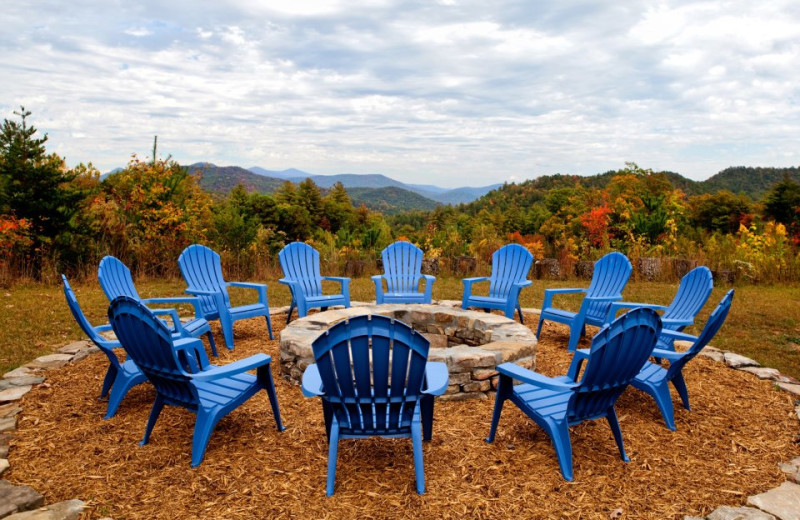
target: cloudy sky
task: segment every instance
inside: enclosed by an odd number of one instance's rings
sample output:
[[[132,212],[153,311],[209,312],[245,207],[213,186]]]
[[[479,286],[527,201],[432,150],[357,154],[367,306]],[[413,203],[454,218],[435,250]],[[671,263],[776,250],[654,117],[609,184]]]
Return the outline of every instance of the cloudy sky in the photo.
[[[386,0],[218,0],[214,2],[130,0],[7,0],[0,3],[0,117],[11,118],[20,104],[33,112],[32,123],[50,136],[49,150],[66,156],[68,163],[91,162],[103,171],[126,164],[132,153],[148,156],[154,134],[159,136],[159,150],[185,164],[200,161],[279,170],[292,167],[315,173],[384,173],[403,181],[447,186],[482,185],[555,173],[592,174],[623,167],[626,161],[702,180],[729,166],[792,166],[800,164],[800,6],[798,0],[655,1],[421,0],[410,2]]]

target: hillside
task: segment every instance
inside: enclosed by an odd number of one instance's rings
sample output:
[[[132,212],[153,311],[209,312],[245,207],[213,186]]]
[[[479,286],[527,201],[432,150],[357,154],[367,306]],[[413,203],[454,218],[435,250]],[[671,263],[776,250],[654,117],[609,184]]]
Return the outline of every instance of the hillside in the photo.
[[[286,181],[284,179],[262,176],[240,167],[234,166],[220,167],[210,163],[196,163],[187,167],[190,174],[199,177],[199,185],[205,190],[212,193],[225,194],[239,184],[243,185],[248,191],[254,191],[264,193],[272,193]]]
[[[765,167],[746,167],[740,166],[725,169],[706,180],[699,183],[703,188],[703,192],[712,193],[723,189],[738,193],[745,193],[754,200],[760,200],[769,188],[787,176],[795,182],[800,182],[800,167],[777,168]]]
[[[405,189],[391,186],[376,188],[346,188],[354,206],[359,206],[363,204],[369,209],[391,215],[414,210],[434,210],[440,203]]]

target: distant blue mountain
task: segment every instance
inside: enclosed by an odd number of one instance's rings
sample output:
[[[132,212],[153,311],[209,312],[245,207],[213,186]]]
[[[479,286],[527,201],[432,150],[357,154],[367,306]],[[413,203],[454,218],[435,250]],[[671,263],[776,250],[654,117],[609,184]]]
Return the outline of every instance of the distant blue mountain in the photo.
[[[455,204],[471,202],[503,184],[498,184],[482,187],[467,187],[452,189],[444,188],[433,185],[409,184],[401,182],[381,174],[354,174],[350,173],[327,175],[316,175],[292,168],[280,171],[269,170],[259,167],[250,167],[250,171],[259,175],[284,179],[294,182],[300,182],[308,178],[322,188],[331,188],[336,182],[341,182],[345,188],[380,188],[393,187],[407,190],[437,202],[445,204]]]

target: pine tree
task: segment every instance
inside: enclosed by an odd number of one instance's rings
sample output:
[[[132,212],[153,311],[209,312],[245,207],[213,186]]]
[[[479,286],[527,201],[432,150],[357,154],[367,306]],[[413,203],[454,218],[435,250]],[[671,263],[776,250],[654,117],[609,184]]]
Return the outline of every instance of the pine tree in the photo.
[[[34,275],[40,276],[42,255],[50,253],[49,246],[63,233],[70,231],[72,218],[79,208],[79,203],[83,197],[83,192],[70,184],[76,175],[65,167],[63,160],[56,154],[47,155],[45,147],[48,136],[36,137],[37,128],[28,125],[27,119],[31,112],[22,107],[13,113],[22,120],[12,121],[5,119],[0,130],[0,212],[12,214],[16,217],[28,220],[31,224]]]

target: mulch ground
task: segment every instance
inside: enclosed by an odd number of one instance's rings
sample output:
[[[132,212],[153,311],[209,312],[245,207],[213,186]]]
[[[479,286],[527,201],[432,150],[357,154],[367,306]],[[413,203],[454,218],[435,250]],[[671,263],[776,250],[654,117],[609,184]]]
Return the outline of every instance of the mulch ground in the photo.
[[[427,493],[420,496],[415,492],[411,441],[404,439],[343,440],[340,445],[335,496],[325,497],[327,450],[320,401],[301,397],[300,389],[278,376],[279,340],[269,340],[262,320],[236,323],[236,351],[221,353],[218,365],[262,351],[271,355],[285,432],[277,432],[266,394],[262,392],[220,422],[211,439],[204,463],[195,470],[189,466],[194,415],[182,409],[165,408],[147,447],[138,447],[155,393],[147,383],[131,390],[113,420],[102,420],[107,404],[97,398],[108,361],[100,354],[51,373],[45,383],[26,396],[10,455],[11,469],[4,477],[13,482],[27,484],[44,494],[48,503],[79,497],[90,505],[83,517],[126,519],[250,518],[369,519],[625,518],[660,519],[707,514],[719,505],[743,505],[747,497],[780,484],[785,479],[776,464],[800,455],[797,419],[791,397],[755,377],[699,356],[684,371],[694,411],[676,407],[677,432],[667,430],[652,398],[631,387],[616,404],[630,463],[622,463],[606,421],[591,421],[571,428],[576,481],[564,482],[549,438],[510,403],[505,407],[495,443],[485,443],[493,401],[437,402],[433,440],[424,446]],[[544,329],[537,359],[537,370],[548,375],[565,374],[569,361],[566,328],[552,324]],[[285,319],[275,317],[276,339]],[[217,345],[226,350],[217,328]]]

